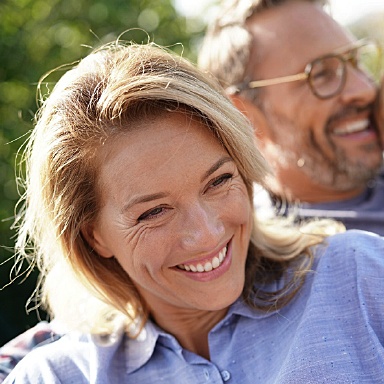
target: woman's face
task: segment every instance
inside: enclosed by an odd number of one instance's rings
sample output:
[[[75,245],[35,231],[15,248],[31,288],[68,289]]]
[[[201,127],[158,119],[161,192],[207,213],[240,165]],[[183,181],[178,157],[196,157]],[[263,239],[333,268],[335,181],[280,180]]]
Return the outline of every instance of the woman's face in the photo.
[[[225,308],[238,298],[243,288],[245,264],[252,223],[252,209],[246,187],[233,160],[203,124],[192,120],[184,114],[176,112],[141,122],[135,130],[122,135],[103,146],[99,159],[101,164],[98,185],[102,192],[102,206],[96,224],[87,231],[91,244],[102,257],[115,257],[129,276],[152,311],[185,309],[216,310]]]

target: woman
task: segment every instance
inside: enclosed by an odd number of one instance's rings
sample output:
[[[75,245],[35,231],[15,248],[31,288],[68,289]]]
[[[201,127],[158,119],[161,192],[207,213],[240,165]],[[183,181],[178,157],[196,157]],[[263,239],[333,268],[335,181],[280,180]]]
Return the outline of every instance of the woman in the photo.
[[[42,300],[57,322],[66,327],[66,335],[59,340],[33,351],[13,370],[5,383],[118,383],[123,382],[146,383],[188,383],[217,382],[250,383],[335,382],[375,380],[384,376],[382,282],[384,242],[380,237],[359,232],[340,234],[324,239],[324,233],[338,230],[336,223],[310,223],[299,230],[277,222],[270,225],[254,222],[252,203],[252,186],[254,182],[261,184],[266,176],[266,166],[255,146],[252,130],[242,115],[234,108],[214,81],[196,70],[191,64],[153,45],[125,45],[119,42],[95,51],[64,75],[43,105],[27,149],[26,203],[17,244],[19,255],[28,255],[31,249],[42,274]]]

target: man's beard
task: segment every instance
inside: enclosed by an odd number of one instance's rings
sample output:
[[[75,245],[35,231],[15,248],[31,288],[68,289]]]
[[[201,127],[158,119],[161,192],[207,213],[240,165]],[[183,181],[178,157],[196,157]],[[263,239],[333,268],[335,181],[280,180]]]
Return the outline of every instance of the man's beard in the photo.
[[[338,191],[346,191],[357,188],[368,184],[370,180],[374,179],[380,169],[380,164],[377,167],[369,166],[357,158],[352,161],[348,158],[345,150],[336,146],[329,137],[329,133],[325,135],[327,142],[333,152],[333,159],[330,159],[320,148],[313,135],[312,131],[305,131],[298,129],[294,121],[274,112],[264,104],[263,109],[270,127],[273,129],[274,140],[276,144],[274,148],[269,148],[267,153],[272,154],[273,160],[269,155],[267,160],[270,161],[273,168],[278,167],[288,169],[294,167],[299,167],[303,173],[317,184]],[[366,152],[378,150],[375,144],[367,144],[365,148]],[[301,143],[305,145],[302,152],[298,146]]]
[[[296,161],[298,165],[302,164],[302,170],[311,180],[315,180],[320,185],[331,188],[338,191],[346,191],[357,188],[368,184],[370,180],[374,179],[378,173],[378,169],[374,168],[370,168],[364,163],[357,161],[352,163],[347,157],[344,150],[335,147],[334,152],[335,158],[333,162],[327,160],[320,156],[301,155],[299,159]]]

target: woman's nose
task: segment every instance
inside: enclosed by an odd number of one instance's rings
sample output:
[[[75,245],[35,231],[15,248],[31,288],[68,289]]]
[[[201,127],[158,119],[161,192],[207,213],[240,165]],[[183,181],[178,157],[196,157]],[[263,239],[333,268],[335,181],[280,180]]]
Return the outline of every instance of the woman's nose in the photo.
[[[217,210],[207,204],[194,204],[182,218],[182,222],[180,224],[182,227],[181,244],[184,249],[200,251],[206,251],[208,252],[217,246],[224,237],[225,231],[224,224]]]

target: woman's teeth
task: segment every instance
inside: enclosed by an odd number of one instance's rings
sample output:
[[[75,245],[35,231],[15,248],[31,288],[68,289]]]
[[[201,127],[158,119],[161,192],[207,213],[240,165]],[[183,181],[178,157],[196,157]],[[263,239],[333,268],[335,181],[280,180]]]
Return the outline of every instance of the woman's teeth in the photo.
[[[214,257],[210,262],[208,261],[203,264],[199,263],[195,265],[191,264],[182,264],[178,265],[178,268],[188,271],[195,272],[208,272],[219,267],[222,263],[226,256],[227,252],[227,247],[224,247],[219,253],[219,255]]]

